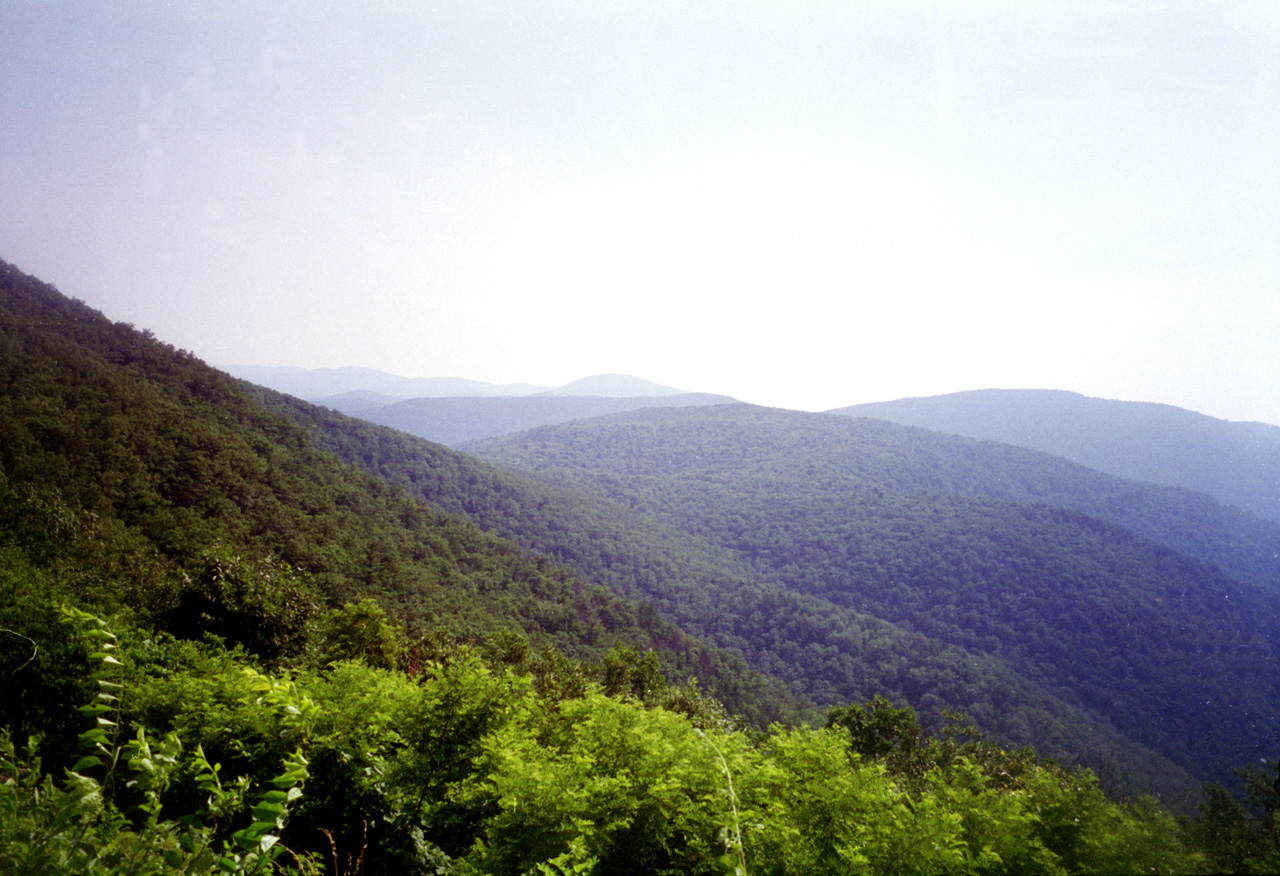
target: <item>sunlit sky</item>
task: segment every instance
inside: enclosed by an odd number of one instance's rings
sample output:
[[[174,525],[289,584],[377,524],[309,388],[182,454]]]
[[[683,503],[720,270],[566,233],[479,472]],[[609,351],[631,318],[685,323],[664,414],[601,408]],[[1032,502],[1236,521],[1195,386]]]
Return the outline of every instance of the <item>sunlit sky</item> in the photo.
[[[809,2],[790,0],[528,0],[523,2],[21,2],[0,5],[0,259],[216,365],[363,366],[402,375],[555,385],[609,371],[770,405],[807,409],[988,387],[1047,387],[1112,398],[1164,402],[1231,419],[1280,422],[1280,6],[1271,2]]]

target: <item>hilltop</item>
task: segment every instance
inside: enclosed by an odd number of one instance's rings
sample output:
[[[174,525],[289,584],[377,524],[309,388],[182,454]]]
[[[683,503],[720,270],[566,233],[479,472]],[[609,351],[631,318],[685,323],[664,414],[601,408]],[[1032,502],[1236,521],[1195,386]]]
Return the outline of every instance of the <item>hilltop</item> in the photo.
[[[872,417],[953,434],[996,441],[1048,452],[1123,478],[1195,490],[1269,520],[1280,522],[1280,427],[1263,424],[1225,421],[1168,405],[1100,399],[1063,391],[990,389],[853,406],[831,411],[839,415]]]

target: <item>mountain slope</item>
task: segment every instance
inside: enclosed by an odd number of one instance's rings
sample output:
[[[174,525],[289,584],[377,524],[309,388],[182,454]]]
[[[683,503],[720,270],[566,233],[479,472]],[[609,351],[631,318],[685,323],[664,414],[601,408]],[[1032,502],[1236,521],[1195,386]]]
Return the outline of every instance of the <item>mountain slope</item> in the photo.
[[[694,672],[757,720],[787,715],[786,693],[744,670],[739,662],[680,633],[650,608],[618,598],[555,563],[487,534],[450,513],[459,505],[525,539],[557,547],[557,557],[600,568],[669,615],[750,656],[757,666],[799,684],[821,702],[848,702],[882,692],[919,705],[930,716],[951,705],[966,709],[1005,738],[1041,744],[1043,751],[1066,759],[1111,750],[1138,788],[1157,788],[1176,798],[1189,792],[1188,774],[1072,699],[1071,690],[1056,693],[1006,659],[895,625],[819,594],[789,591],[765,578],[752,552],[682,532],[666,522],[518,481],[448,450],[239,383],[144,334],[115,323],[5,265],[0,272],[0,376],[6,388],[0,415],[3,515],[10,522],[36,510],[54,522],[67,518],[72,543],[91,546],[103,562],[76,568],[74,581],[162,619],[237,563],[293,588],[314,583],[333,604],[374,593],[415,631],[441,628],[476,637],[513,625],[572,654],[592,656],[620,641],[663,649],[676,669]],[[431,507],[414,500],[417,477],[443,500]],[[42,545],[58,564],[72,560],[62,544]],[[21,544],[23,525],[5,529],[6,544]],[[330,445],[341,445],[348,464],[330,454]],[[409,461],[390,457],[396,448],[407,448]],[[251,632],[223,625],[231,636]],[[597,530],[574,531],[581,520]],[[493,486],[478,496],[475,482]]]
[[[431,443],[263,392],[264,402],[274,411],[307,424],[315,443],[449,510],[462,513],[489,530],[549,554],[622,593],[641,598],[684,628],[722,647],[741,650],[753,666],[791,683],[819,704],[843,704],[881,695],[916,705],[930,726],[938,726],[945,709],[963,710],[994,736],[1014,745],[1028,745],[1065,763],[1083,762],[1108,768],[1120,788],[1155,793],[1172,802],[1188,801],[1196,794],[1196,783],[1186,771],[1118,732],[1107,720],[1068,701],[1012,670],[1001,657],[965,650],[820,598],[793,592],[765,580],[733,552],[618,503],[518,477]]]
[[[1280,599],[1107,521],[1025,500],[1041,468],[1065,478],[1061,460],[877,422],[737,406],[645,411],[542,429],[485,445],[483,458],[630,506],[734,553],[761,575],[828,604],[872,614],[973,652],[998,656],[1015,670],[1088,707],[1122,730],[1201,776],[1224,776],[1231,767],[1273,752],[1280,715]],[[1087,482],[1098,474],[1070,466]]]
[[[12,546],[65,570],[72,585],[116,607],[128,606],[183,634],[252,637],[256,631],[231,611],[225,624],[211,628],[208,587],[250,571],[276,602],[305,600],[313,589],[334,606],[373,595],[416,636],[433,631],[464,638],[484,638],[499,630],[516,629],[571,656],[598,659],[616,643],[660,649],[670,670],[696,674],[760,724],[790,714],[798,704],[783,687],[745,672],[738,657],[708,648],[640,606],[587,581],[544,556],[537,556],[332,455],[311,440],[317,424],[271,412],[259,399],[287,397],[254,389],[124,324],[116,323],[0,261],[0,521],[0,549]],[[229,600],[244,599],[232,584]]]
[[[1228,422],[1167,405],[1098,399],[1061,391],[1039,390],[984,390],[839,408],[830,414],[871,417],[947,433],[996,441],[1041,450],[1120,477],[1200,491],[1271,521],[1280,521],[1280,427],[1256,423]]]

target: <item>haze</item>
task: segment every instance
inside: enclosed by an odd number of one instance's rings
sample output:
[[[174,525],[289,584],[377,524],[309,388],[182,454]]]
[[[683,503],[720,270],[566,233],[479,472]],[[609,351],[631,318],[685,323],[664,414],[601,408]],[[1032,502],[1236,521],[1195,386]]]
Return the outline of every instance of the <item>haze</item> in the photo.
[[[365,366],[398,374],[554,385],[610,371],[801,410],[984,387],[1049,387],[1111,398],[1166,402],[1226,418],[1279,423],[1280,275],[1280,15],[1270,3],[843,3],[548,0],[522,3],[287,4],[270,13],[253,3],[9,3],[0,8],[0,258],[217,365]]]

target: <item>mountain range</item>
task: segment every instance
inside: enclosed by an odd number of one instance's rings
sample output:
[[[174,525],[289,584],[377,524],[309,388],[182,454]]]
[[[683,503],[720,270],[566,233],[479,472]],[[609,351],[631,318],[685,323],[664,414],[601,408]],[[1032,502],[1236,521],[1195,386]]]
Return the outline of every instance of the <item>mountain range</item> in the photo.
[[[223,370],[233,376],[317,403],[353,394],[399,400],[418,398],[562,396],[593,396],[617,398],[674,396],[685,392],[634,376],[618,374],[602,374],[585,377],[560,386],[542,386],[530,384],[497,384],[455,377],[411,378],[371,369],[355,367],[308,369],[285,366],[224,366]]]
[[[1280,524],[1188,488],[1122,478],[1050,453],[848,413],[806,414],[684,394],[634,396],[627,411],[577,411],[574,419],[496,434],[456,450],[232,377],[72,300],[7,265],[0,265],[3,395],[0,404],[0,466],[6,544],[42,568],[70,570],[67,587],[147,614],[178,636],[208,632],[268,654],[288,644],[209,602],[209,591],[235,563],[282,563],[296,572],[271,578],[285,606],[304,581],[333,606],[371,595],[412,634],[492,638],[509,629],[571,655],[597,656],[622,643],[653,651],[673,677],[698,677],[709,691],[753,724],[796,720],[880,694],[915,708],[926,725],[941,726],[948,710],[961,709],[998,740],[1103,769],[1116,789],[1157,794],[1171,806],[1189,806],[1201,781],[1231,782],[1233,768],[1275,756],[1280,706]],[[548,405],[601,398],[547,395]]]
[[[992,389],[852,406],[832,411],[837,414],[878,418],[934,430],[1041,450],[1123,478],[1196,490],[1272,521],[1280,521],[1280,427],[1259,423],[1225,421],[1169,405],[1099,399],[1063,391]]]
[[[540,387],[524,384],[499,385],[452,378],[406,378],[372,370],[355,368],[310,370],[248,366],[228,369],[233,375],[345,413],[453,447],[463,447],[471,442],[541,426],[642,408],[718,404],[736,401],[726,396],[687,392],[628,375],[604,374],[589,376],[558,387]]]

